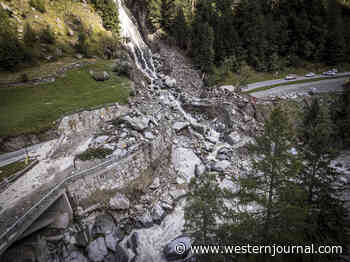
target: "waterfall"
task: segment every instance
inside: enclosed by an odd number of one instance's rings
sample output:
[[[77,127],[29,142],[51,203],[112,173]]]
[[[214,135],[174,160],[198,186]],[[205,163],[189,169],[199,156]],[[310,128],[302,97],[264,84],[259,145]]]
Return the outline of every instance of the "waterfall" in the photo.
[[[152,57],[152,53],[150,49],[144,41],[136,25],[129,16],[121,0],[115,0],[118,7],[120,24],[121,30],[121,37],[126,39],[126,44],[127,48],[131,51],[134,57],[135,62],[139,70],[141,70],[149,79],[153,80],[157,78],[153,61]]]

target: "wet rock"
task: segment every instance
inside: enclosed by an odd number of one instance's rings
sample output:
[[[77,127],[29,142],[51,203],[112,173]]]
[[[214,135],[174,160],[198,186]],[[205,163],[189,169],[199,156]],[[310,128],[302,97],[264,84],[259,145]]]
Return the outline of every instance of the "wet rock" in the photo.
[[[129,200],[125,195],[118,193],[112,198],[111,197],[109,204],[112,209],[119,210],[124,210],[129,209],[130,205],[130,201]]]
[[[176,79],[170,78],[172,77],[167,76],[166,78],[165,76],[165,83],[167,87],[171,88],[175,88],[176,86]]]
[[[100,237],[95,240],[91,242],[87,248],[88,256],[91,261],[95,262],[99,262],[103,261],[104,257],[108,254],[108,251],[106,246],[105,241],[103,237]]]
[[[164,247],[163,252],[168,262],[169,261],[174,261],[186,258],[190,251],[191,245],[192,242],[190,238],[185,236],[182,236],[175,239],[169,243]]]
[[[173,164],[178,176],[177,181],[179,184],[188,183],[190,182],[190,180],[194,175],[195,166],[201,164],[201,160],[197,157],[191,149],[185,148],[180,148],[182,147],[173,149],[172,154],[172,164]]]
[[[164,210],[161,206],[160,204],[156,204],[152,209],[151,211],[151,215],[154,222],[155,223],[160,224],[165,215],[165,211]]]

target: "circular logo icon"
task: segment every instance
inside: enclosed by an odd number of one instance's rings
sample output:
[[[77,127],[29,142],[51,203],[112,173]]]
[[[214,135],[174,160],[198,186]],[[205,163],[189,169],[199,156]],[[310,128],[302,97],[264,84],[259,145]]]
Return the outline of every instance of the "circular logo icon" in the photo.
[[[180,242],[176,244],[175,247],[175,252],[180,255],[183,255],[186,251],[186,245],[182,242]]]

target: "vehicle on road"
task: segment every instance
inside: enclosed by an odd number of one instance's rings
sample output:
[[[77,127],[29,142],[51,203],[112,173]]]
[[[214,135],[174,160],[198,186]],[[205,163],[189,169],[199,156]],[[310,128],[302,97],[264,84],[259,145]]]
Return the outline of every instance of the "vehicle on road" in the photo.
[[[290,74],[286,76],[285,79],[286,80],[293,80],[297,78],[298,77],[294,74]]]
[[[335,72],[331,70],[331,71],[324,72],[323,75],[328,76],[335,76],[336,74],[336,72]]]
[[[307,74],[306,73],[305,77],[314,77],[316,74],[312,72],[311,72]]]

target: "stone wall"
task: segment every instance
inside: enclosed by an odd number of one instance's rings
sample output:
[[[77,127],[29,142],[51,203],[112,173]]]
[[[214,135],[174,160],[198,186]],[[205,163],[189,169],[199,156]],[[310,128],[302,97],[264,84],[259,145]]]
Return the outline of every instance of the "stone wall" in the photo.
[[[94,174],[83,177],[69,184],[67,188],[74,202],[74,206],[78,206],[82,207],[86,210],[89,210],[94,204],[98,204],[98,199],[102,199],[107,203],[112,196],[111,193],[123,190],[134,180],[146,173],[149,169],[156,170],[164,159],[170,159],[171,149],[171,145],[173,137],[173,133],[171,128],[167,128],[166,124],[160,128],[159,134],[155,139],[150,142],[145,142],[138,146],[135,152],[118,161],[109,167]],[[96,200],[96,191],[100,194]]]

